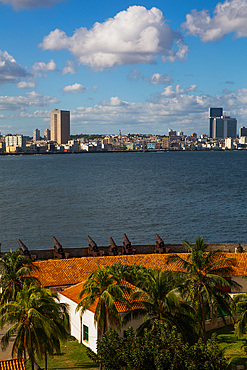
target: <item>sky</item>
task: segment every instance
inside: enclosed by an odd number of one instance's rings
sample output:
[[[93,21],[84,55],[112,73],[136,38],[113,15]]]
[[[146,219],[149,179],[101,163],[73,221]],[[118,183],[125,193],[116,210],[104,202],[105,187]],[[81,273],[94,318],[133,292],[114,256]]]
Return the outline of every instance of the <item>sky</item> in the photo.
[[[221,2],[210,0],[206,2],[195,0],[148,0],[138,1],[118,0],[93,1],[75,0],[0,0],[0,134],[16,133],[31,136],[34,129],[39,128],[42,136],[45,129],[50,127],[50,109],[71,110],[71,134],[118,134],[120,129],[123,134],[134,133],[167,135],[169,127],[190,136],[194,131],[199,135],[208,133],[208,107],[223,107],[225,114],[237,118],[239,127],[247,125],[247,0],[232,0]]]

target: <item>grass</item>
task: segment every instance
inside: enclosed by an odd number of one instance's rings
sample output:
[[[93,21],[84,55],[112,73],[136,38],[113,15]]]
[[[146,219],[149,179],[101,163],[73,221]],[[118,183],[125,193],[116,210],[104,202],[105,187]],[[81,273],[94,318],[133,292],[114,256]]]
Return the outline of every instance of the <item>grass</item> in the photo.
[[[245,369],[247,369],[247,335],[240,339],[238,339],[234,334],[234,325],[230,325],[225,327],[208,332],[208,338],[214,333],[218,334],[217,335],[217,340],[220,347],[223,350],[226,357],[229,358],[229,363],[232,365],[244,365]],[[246,346],[246,353],[244,350],[243,346]]]
[[[79,344],[76,340],[71,340],[61,345],[61,355],[48,356],[48,370],[79,370],[83,369],[92,370],[98,369],[100,368],[88,358],[86,352],[86,348],[83,344]],[[37,362],[41,369],[44,369],[44,361],[37,361]],[[31,370],[31,365],[29,361],[27,365],[27,370]]]

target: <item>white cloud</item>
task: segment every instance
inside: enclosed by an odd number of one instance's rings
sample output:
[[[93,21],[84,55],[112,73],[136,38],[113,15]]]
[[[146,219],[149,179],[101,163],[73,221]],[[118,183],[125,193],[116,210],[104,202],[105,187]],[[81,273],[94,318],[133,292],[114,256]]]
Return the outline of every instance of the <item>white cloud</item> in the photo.
[[[48,118],[50,121],[50,111],[48,110],[43,111],[41,110],[36,110],[36,111],[32,113],[22,112],[20,113],[19,117],[24,118],[43,118],[43,120],[47,120]]]
[[[63,1],[67,1],[65,0],[0,0],[0,4],[1,3],[4,5],[12,5],[15,10],[26,9],[30,9],[41,6],[48,7],[53,5],[57,3]]]
[[[31,81],[22,81],[17,83],[17,88],[35,88],[35,82]]]
[[[247,36],[247,0],[227,0],[223,3],[219,2],[216,6],[213,13],[213,17],[211,17],[208,10],[197,11],[196,9],[192,10],[191,13],[186,15],[186,22],[182,24],[182,27],[187,30],[189,34],[200,37],[203,42],[213,41],[217,41],[223,38],[228,34],[233,33],[236,38],[245,37]]]
[[[93,86],[92,87],[93,91],[96,92],[98,88],[98,87],[99,86],[95,85]]]
[[[46,73],[52,71],[57,71],[57,66],[53,59],[48,62],[49,63],[39,62],[35,62],[33,66],[31,68],[31,72],[35,75],[39,75],[37,76],[42,77],[44,72],[44,77],[46,77]]]
[[[61,74],[64,75],[68,73],[74,74],[76,73],[76,69],[75,64],[71,61],[67,61],[65,66],[62,70]]]
[[[240,89],[222,94],[213,96],[196,93],[197,85],[191,85],[183,89],[180,84],[174,87],[170,86],[165,89],[166,94],[157,94],[155,97],[144,103],[123,101],[120,97],[111,97],[109,100],[103,99],[101,103],[92,107],[79,107],[71,111],[71,121],[73,125],[87,125],[92,129],[105,131],[104,126],[107,127],[107,131],[111,130],[116,131],[120,126],[124,130],[132,130],[132,132],[158,132],[167,134],[168,127],[172,127],[177,130],[181,129],[188,134],[194,131],[200,133],[208,133],[208,108],[214,106],[223,106],[226,114],[236,118],[240,121],[246,121],[247,117],[247,89]]]
[[[132,69],[127,76],[127,79],[131,81],[137,81],[141,80],[145,81],[146,79],[144,75],[142,75],[142,73],[139,67],[138,68]]]
[[[29,75],[28,74],[25,69],[21,67],[11,55],[6,51],[4,51],[4,52],[0,50],[0,84],[9,83],[15,83],[18,79],[27,77]]]
[[[85,93],[88,89],[88,87],[84,87],[84,86],[78,83],[74,83],[76,84],[65,86],[63,89],[63,91],[66,93]]]
[[[158,56],[162,56],[163,61],[168,60],[173,61],[177,58],[181,60],[185,60],[188,47],[184,44],[182,35],[178,32],[174,32],[169,25],[165,22],[163,14],[160,10],[154,7],[149,10],[142,6],[131,6],[125,11],[121,11],[113,18],[109,18],[105,22],[101,23],[96,22],[90,30],[84,27],[75,30],[73,36],[68,37],[63,30],[56,29],[43,38],[43,42],[39,46],[46,50],[55,50],[68,49],[74,56],[78,58],[79,63],[100,70],[117,65],[123,65],[141,63],[150,64],[156,62]]]
[[[173,83],[173,78],[170,76],[166,74],[155,73],[149,76],[149,80],[150,84],[155,84],[153,85],[160,84],[168,84]]]
[[[157,95],[164,97],[173,97],[184,94],[188,94],[188,93],[196,90],[198,86],[194,84],[189,86],[188,88],[184,89],[181,88],[181,84],[177,84],[174,90],[172,85],[170,85],[165,88],[164,87],[164,91]]]
[[[0,110],[24,110],[25,108],[32,107],[45,107],[50,105],[48,104],[56,104],[60,102],[60,100],[56,97],[52,97],[45,95],[39,94],[34,91],[30,92],[28,92],[23,96],[0,96]]]

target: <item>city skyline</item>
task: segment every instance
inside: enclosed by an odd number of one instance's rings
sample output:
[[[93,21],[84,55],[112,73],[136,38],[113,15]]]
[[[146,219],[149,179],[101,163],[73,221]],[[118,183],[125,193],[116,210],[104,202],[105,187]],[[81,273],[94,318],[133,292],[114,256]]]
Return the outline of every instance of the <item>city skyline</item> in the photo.
[[[93,10],[90,3],[83,3],[78,0],[0,0],[2,36],[0,51],[0,130],[1,134],[16,133],[32,136],[33,129],[39,127],[41,134],[49,127],[51,109],[69,110],[71,114],[71,134],[82,133],[117,134],[120,128],[122,133],[135,132],[167,135],[169,128],[189,134],[196,131],[199,135],[208,133],[209,107],[223,107],[227,116],[236,117],[239,127],[247,125],[247,78],[245,74],[247,23],[247,0],[234,0],[221,2],[209,0],[203,8],[195,0],[166,2],[160,0],[136,2],[121,1],[117,3],[110,0],[106,4],[95,0]]]

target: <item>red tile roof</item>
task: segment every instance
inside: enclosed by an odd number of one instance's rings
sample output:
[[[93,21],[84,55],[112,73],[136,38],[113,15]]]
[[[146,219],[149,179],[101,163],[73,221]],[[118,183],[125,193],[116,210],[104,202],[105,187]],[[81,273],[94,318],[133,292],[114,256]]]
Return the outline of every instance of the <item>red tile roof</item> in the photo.
[[[0,361],[0,370],[24,370],[26,369],[25,364],[23,359],[19,359],[15,358],[15,359],[6,360],[4,361]]]
[[[81,301],[78,297],[78,296],[83,287],[84,281],[80,283],[70,287],[63,290],[60,294],[63,295],[73,301],[77,304]],[[116,301],[115,303],[116,309],[117,307],[118,312],[125,312],[129,309],[125,303]],[[95,313],[97,304],[98,304],[98,299],[96,299],[94,303],[89,307],[89,310],[94,313]],[[134,289],[136,287],[126,281],[122,280],[121,282],[121,286],[124,286],[129,287]],[[133,302],[129,297],[129,293],[125,290],[124,291],[124,296],[130,303]],[[138,307],[139,309],[141,305],[138,301]]]
[[[175,263],[167,265],[166,262],[168,254],[143,254],[139,255],[106,256],[98,257],[88,257],[65,259],[50,260],[33,262],[33,263],[41,269],[33,274],[38,277],[42,285],[47,287],[73,285],[80,283],[85,280],[89,272],[93,271],[99,266],[110,266],[114,263],[119,263],[131,265],[134,264],[139,264],[149,268],[160,268],[164,270],[171,270],[176,271],[178,268]],[[218,256],[221,258],[234,258],[236,262],[235,266],[233,268],[232,276],[238,276],[247,275],[247,253],[222,253]],[[186,259],[188,255],[187,253],[180,253],[178,254],[181,258]]]

